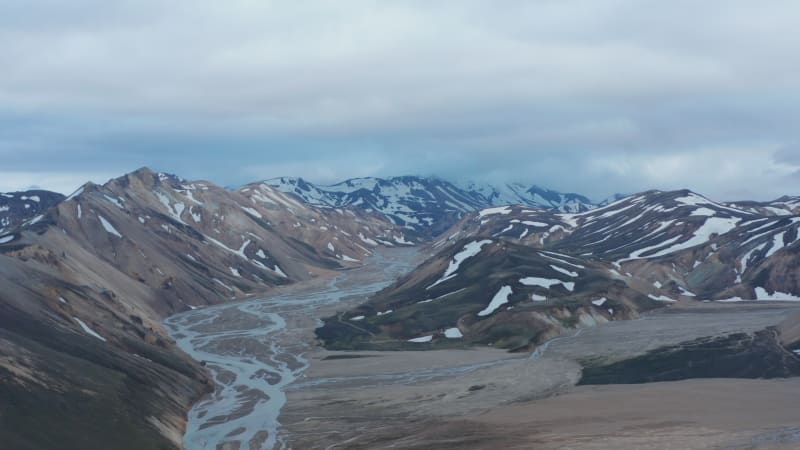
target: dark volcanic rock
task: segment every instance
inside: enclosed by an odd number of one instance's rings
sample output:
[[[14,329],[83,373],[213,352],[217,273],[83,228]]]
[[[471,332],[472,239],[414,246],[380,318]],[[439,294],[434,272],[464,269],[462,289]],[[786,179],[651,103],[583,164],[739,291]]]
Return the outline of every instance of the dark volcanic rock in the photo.
[[[738,333],[724,337],[702,338],[675,346],[664,347],[634,358],[606,365],[594,366],[587,361],[580,384],[584,385],[603,384],[630,384],[681,380],[695,378],[780,378],[800,375],[800,359],[779,344],[777,332],[773,329],[767,329],[754,334]]]

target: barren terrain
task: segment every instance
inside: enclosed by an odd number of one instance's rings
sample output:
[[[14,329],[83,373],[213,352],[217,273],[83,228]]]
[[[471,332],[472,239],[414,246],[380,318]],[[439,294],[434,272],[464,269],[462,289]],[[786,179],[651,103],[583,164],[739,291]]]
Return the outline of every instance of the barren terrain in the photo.
[[[320,319],[351,308],[401,274],[419,257],[414,250],[387,250],[364,268],[344,272],[338,277],[283,288],[268,298],[206,308],[169,318],[166,323],[181,347],[209,367],[217,383],[216,392],[193,408],[185,441],[187,448],[252,449],[275,448],[795,448],[800,442],[800,427],[795,412],[800,395],[800,378],[760,380],[707,378],[709,373],[692,371],[711,355],[720,371],[726,363],[757,367],[774,365],[797,358],[777,344],[767,348],[784,358],[769,359],[741,351],[741,341],[729,336],[752,337],[746,342],[774,344],[777,338],[767,332],[800,309],[794,302],[680,303],[635,319],[579,329],[550,341],[532,353],[513,353],[486,347],[423,351],[326,351],[317,344],[313,332]],[[628,385],[604,385],[609,366],[658,380],[665,373],[648,374],[624,365],[643,357],[682,367],[682,371],[666,375],[681,381]],[[578,385],[594,369],[603,385]],[[703,345],[705,338],[717,343],[710,350]]]
[[[583,364],[619,361],[646,354],[661,347],[688,342],[697,338],[756,332],[777,324],[800,306],[792,303],[700,304],[652,313],[638,320],[612,322],[559,338],[532,354],[512,354],[490,349],[419,352],[314,352],[304,377],[288,388],[287,404],[281,415],[293,448],[735,448],[795,448],[800,442],[800,424],[795,415],[800,379],[753,380],[737,379],[708,379],[632,385],[578,386]]]

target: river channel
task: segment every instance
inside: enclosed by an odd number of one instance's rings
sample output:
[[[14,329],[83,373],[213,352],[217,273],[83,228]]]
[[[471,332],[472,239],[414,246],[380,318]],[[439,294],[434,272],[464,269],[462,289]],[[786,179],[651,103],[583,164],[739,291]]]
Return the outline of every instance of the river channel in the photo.
[[[418,258],[418,251],[414,249],[394,249],[381,251],[371,256],[364,267],[344,271],[328,280],[314,280],[278,290],[274,294],[262,298],[202,308],[174,315],[163,322],[181,349],[198,361],[203,362],[215,381],[215,391],[195,405],[190,412],[184,444],[188,450],[203,449],[280,449],[286,447],[278,417],[286,401],[285,389],[299,378],[309,364],[304,355],[314,346],[313,329],[320,324],[320,316],[340,305],[343,309],[363,301],[412,269]]]

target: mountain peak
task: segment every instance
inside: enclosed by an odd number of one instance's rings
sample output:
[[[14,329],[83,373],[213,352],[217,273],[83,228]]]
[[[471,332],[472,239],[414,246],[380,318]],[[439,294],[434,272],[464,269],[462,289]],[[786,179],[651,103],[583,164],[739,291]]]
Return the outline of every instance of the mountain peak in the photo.
[[[155,172],[148,167],[147,166],[143,166],[130,173],[130,175],[143,176],[151,176],[155,175]]]
[[[167,182],[170,184],[177,184],[186,182],[186,180],[174,174],[163,172],[156,172],[145,166],[120,177],[111,180],[107,185],[119,184],[120,183],[126,184],[134,179],[139,180],[147,184],[153,184]]]

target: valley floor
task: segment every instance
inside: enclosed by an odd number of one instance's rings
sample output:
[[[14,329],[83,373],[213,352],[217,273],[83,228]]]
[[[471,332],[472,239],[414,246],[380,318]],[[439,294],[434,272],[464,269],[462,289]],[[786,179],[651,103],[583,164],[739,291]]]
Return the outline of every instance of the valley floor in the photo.
[[[417,249],[396,249],[376,252],[368,266],[273,290],[268,297],[213,306],[177,314],[166,319],[164,324],[181,349],[205,366],[215,381],[215,391],[195,405],[189,413],[187,431],[182,441],[187,449],[217,449],[226,450],[283,448],[286,444],[278,417],[285,400],[285,389],[301,375],[308,366],[306,354],[314,348],[314,330],[319,324],[319,318],[332,314],[339,308],[352,307],[411,269],[418,258]]]
[[[756,332],[776,324],[800,307],[792,303],[730,304],[698,304],[657,312],[638,320],[614,322],[551,341],[546,347],[530,355],[511,354],[492,349],[415,352],[313,352],[306,375],[288,388],[287,404],[280,417],[290,436],[289,443],[293,448],[570,448],[580,449],[638,448],[797,448],[800,444],[800,422],[795,413],[800,394],[800,378],[771,380],[709,379],[629,385],[578,386],[583,364],[611,363],[635,357],[665,346],[686,343],[696,338]]]
[[[613,449],[796,449],[800,443],[800,425],[796,417],[796,406],[800,396],[800,379],[785,380],[747,380],[713,379],[634,385],[578,387],[562,394],[544,399],[497,406],[483,414],[403,420],[399,415],[389,422],[374,419],[359,421],[356,436],[347,433],[315,434],[297,437],[295,448],[426,448]],[[366,404],[352,404],[361,408],[362,417],[375,410]]]
[[[202,309],[170,318],[165,322],[183,349],[206,364],[218,383],[216,392],[193,408],[185,443],[188,449],[331,448],[573,448],[578,449],[633,448],[797,448],[800,444],[800,423],[795,412],[800,400],[800,378],[768,380],[710,379],[628,385],[578,386],[586,366],[601,368],[640,357],[665,346],[686,347],[688,353],[670,353],[683,358],[707,358],[707,347],[686,345],[696,339],[740,333],[751,337],[800,310],[800,303],[689,304],[659,311],[636,320],[612,322],[555,339],[531,354],[510,353],[489,348],[411,352],[330,352],[316,346],[313,331],[321,318],[352,307],[405,271],[419,256],[411,250],[379,256],[372,267],[349,272],[335,278],[289,288],[266,299]],[[724,341],[712,350],[737,355],[739,342]],[[746,365],[759,366],[760,362],[745,360]],[[717,366],[726,369],[724,357]],[[645,376],[664,377],[659,372]]]

